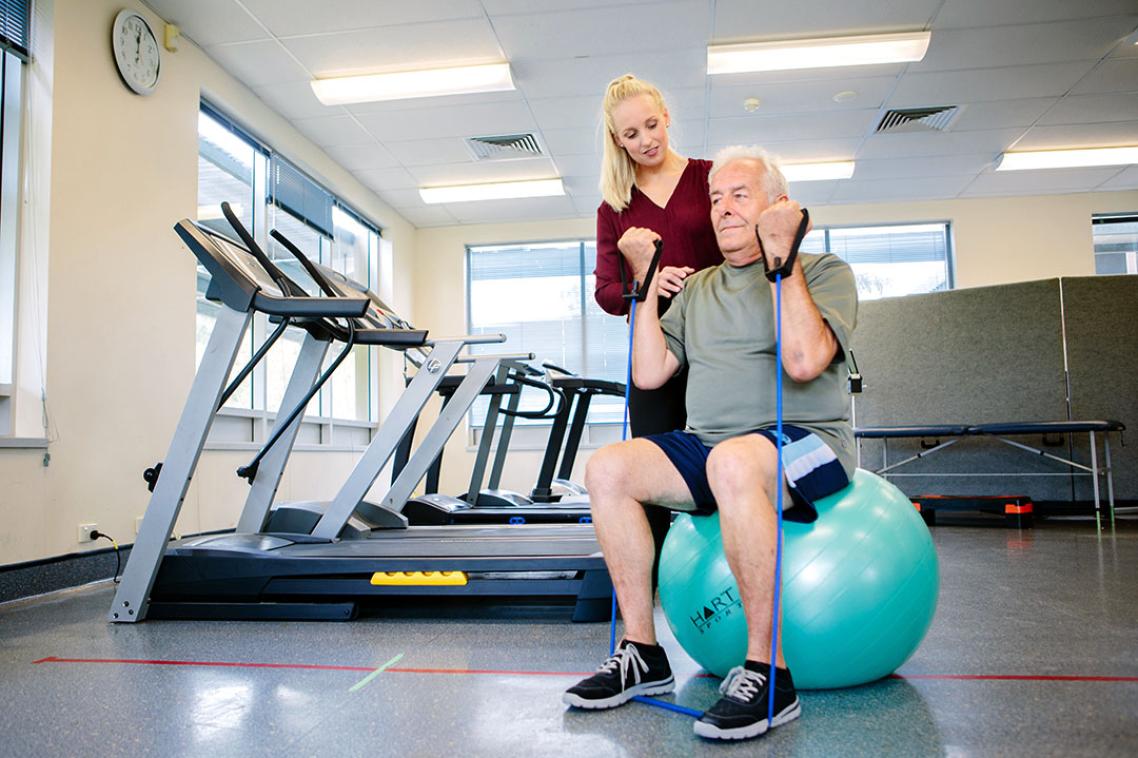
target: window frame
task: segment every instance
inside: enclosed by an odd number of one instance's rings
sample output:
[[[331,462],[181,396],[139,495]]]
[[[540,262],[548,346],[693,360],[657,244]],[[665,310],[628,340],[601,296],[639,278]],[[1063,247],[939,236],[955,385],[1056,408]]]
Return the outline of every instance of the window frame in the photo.
[[[24,109],[27,56],[7,44],[0,46],[0,152],[0,303],[6,303],[4,317],[0,317],[0,323],[8,322],[0,341],[0,437],[12,442],[15,429],[15,398],[19,367],[18,328],[20,301],[20,213],[22,196],[21,185],[23,155]]]
[[[252,134],[215,106],[203,99],[199,111],[251,147],[254,153],[253,182],[250,188],[253,201],[251,231],[255,240],[266,250],[271,250],[268,230],[276,226],[275,214],[284,213],[293,221],[304,225],[322,236],[318,262],[331,266],[337,243],[334,211],[331,237],[276,201],[271,180],[275,157],[328,195],[333,208],[339,208],[367,231],[366,286],[374,288],[383,229],[305,172],[286,156]],[[365,350],[367,397],[362,418],[338,417],[331,413],[334,406],[333,377],[321,390],[304,415],[294,448],[300,451],[353,452],[365,449],[378,429],[379,389],[376,348],[357,345],[356,350]],[[270,435],[278,412],[268,407],[267,355],[255,368],[246,382],[250,389],[250,406],[226,406],[220,409],[206,448],[216,450],[257,450]],[[248,338],[250,346],[260,345],[271,329],[267,319],[262,315],[253,319]],[[195,286],[195,296],[199,310],[205,294]],[[332,345],[325,365],[330,362],[339,346]],[[343,365],[336,372],[351,370],[351,366]],[[199,160],[203,159],[199,137]],[[201,186],[199,178],[199,208]]]
[[[1138,274],[1138,266],[1134,271],[1130,270],[1130,260],[1127,261],[1127,271],[1119,273],[1099,273],[1099,258],[1098,245],[1096,241],[1096,228],[1107,227],[1112,224],[1131,223],[1138,224],[1138,211],[1132,212],[1114,212],[1092,213],[1091,220],[1092,242],[1092,260],[1095,276],[1125,276]],[[1134,251],[1125,251],[1138,259],[1138,248]],[[1104,256],[1114,253],[1103,253]]]

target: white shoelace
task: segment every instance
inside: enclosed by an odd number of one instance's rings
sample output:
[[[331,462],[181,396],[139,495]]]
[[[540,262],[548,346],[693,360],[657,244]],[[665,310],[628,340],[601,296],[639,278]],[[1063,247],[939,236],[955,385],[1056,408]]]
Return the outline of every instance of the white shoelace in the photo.
[[[749,703],[758,694],[759,690],[767,682],[767,677],[763,674],[749,670],[742,666],[738,666],[731,669],[720,686],[720,693]]]
[[[611,673],[619,668],[621,676],[622,688],[627,680],[628,671],[631,666],[635,684],[640,684],[642,677],[642,672],[647,673],[649,667],[644,661],[634,644],[627,644],[604,662],[598,669],[598,673]]]

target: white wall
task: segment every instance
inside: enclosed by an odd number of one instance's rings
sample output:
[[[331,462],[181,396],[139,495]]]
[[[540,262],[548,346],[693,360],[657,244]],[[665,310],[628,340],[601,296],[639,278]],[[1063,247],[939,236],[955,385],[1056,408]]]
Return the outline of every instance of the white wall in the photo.
[[[125,544],[133,541],[135,518],[144,512],[148,496],[140,472],[164,456],[194,372],[195,316],[195,262],[171,229],[178,219],[195,216],[197,205],[197,117],[203,95],[381,225],[394,250],[387,297],[395,307],[409,311],[415,229],[184,38],[177,53],[163,51],[161,86],[150,98],[134,95],[121,83],[113,62],[109,32],[115,15],[125,4],[149,18],[160,39],[163,22],[140,3],[120,0],[43,0],[37,4],[36,58],[28,72],[32,114],[27,137],[29,176],[21,255],[19,382],[16,406],[20,437],[49,437],[50,465],[43,465],[44,451],[0,449],[0,565],[90,549],[77,543],[77,524],[93,523]],[[247,487],[233,471],[252,454],[206,451],[178,527],[184,533],[233,526]],[[283,483],[280,496],[287,498],[331,497],[354,460],[353,453],[297,453]],[[47,431],[41,426],[40,365],[46,365]],[[397,361],[389,361],[382,371],[388,383],[397,382]],[[385,401],[397,394],[388,386]]]
[[[816,225],[837,225],[945,221],[952,223],[956,287],[971,287],[1063,276],[1081,276],[1094,274],[1091,214],[1138,210],[1138,191],[1051,196],[1007,197],[903,203],[839,205],[810,208]],[[456,334],[466,331],[465,288],[465,245],[594,237],[595,230],[592,218],[570,221],[460,226],[419,230],[416,240],[415,277],[416,323],[440,334]],[[468,448],[469,433],[464,427],[447,446],[440,487],[445,494],[464,491],[474,455]],[[512,452],[502,483],[505,488],[526,492],[533,486],[540,463],[540,451]],[[575,480],[581,481],[590,450],[582,449],[575,466]]]

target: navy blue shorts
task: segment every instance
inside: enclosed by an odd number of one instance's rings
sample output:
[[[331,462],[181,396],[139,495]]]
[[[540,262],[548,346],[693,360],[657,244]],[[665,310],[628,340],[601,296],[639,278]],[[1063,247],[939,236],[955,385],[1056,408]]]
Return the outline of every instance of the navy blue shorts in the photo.
[[[817,513],[814,502],[846,487],[849,483],[848,477],[832,449],[815,434],[800,427],[783,424],[783,450],[784,472],[794,507],[784,509],[784,518],[789,521],[808,523],[816,521]],[[717,505],[707,480],[706,463],[712,448],[704,445],[694,433],[679,430],[642,438],[659,446],[679,472],[687,485],[695,505],[695,513],[707,514],[716,511]],[[766,427],[751,432],[764,436],[777,446],[777,433],[775,427]]]

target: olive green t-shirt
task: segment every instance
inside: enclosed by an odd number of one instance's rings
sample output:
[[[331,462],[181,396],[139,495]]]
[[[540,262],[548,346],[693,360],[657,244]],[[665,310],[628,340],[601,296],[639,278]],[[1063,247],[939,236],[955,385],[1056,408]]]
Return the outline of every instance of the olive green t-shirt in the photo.
[[[668,348],[689,372],[686,395],[688,427],[707,446],[776,422],[776,406],[774,293],[760,261],[739,268],[726,262],[691,275],[661,321]],[[856,458],[845,383],[848,375],[845,358],[856,322],[857,298],[855,278],[849,266],[834,254],[800,254],[802,269],[813,301],[841,346],[833,362],[815,380],[799,384],[783,373],[783,421],[817,433],[834,451],[847,474],[852,476]]]

